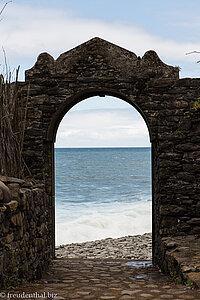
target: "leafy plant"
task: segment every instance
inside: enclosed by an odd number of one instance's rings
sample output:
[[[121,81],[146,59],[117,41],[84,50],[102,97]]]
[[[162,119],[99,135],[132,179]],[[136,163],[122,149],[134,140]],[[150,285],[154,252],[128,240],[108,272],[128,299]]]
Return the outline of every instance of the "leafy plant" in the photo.
[[[193,282],[189,280],[188,279],[185,283],[186,286],[192,286],[193,284]]]
[[[181,278],[173,274],[175,273],[171,272],[170,271],[170,276],[172,281],[177,284],[181,284],[182,282]]]
[[[193,108],[196,110],[200,109],[200,97],[198,98],[197,99],[193,104]]]
[[[175,138],[183,138],[183,134],[181,130],[179,129],[177,129],[174,133]]]

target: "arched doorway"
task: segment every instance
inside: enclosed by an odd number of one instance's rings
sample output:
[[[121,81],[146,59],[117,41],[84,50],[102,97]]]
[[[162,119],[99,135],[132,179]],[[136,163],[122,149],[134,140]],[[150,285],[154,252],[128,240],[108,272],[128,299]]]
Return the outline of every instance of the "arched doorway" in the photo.
[[[57,135],[57,142],[55,151],[56,171],[56,245],[74,242],[82,242],[110,237],[118,237],[151,232],[151,151],[147,126],[138,111],[126,102],[114,97],[92,97],[79,103],[69,110],[61,122]]]
[[[180,199],[179,194],[180,188],[177,192],[177,199],[174,193],[173,184],[176,184],[177,168],[171,168],[171,160],[179,159],[179,147],[176,148],[178,127],[179,126],[176,114],[180,106],[184,108],[187,103],[177,100],[175,95],[179,95],[180,89],[176,89],[176,84],[179,84],[178,75],[178,69],[167,65],[162,62],[154,51],[147,51],[142,59],[131,52],[101,39],[95,38],[61,55],[56,60],[46,52],[40,55],[34,67],[26,72],[25,90],[30,85],[29,94],[27,128],[25,134],[24,150],[26,163],[33,176],[42,182],[44,189],[45,214],[44,218],[49,232],[44,243],[49,256],[53,258],[55,251],[55,230],[54,153],[54,143],[58,127],[65,114],[78,103],[93,96],[114,96],[125,101],[137,109],[143,118],[148,128],[150,140],[152,144],[152,229],[153,258],[156,264],[161,265],[163,258],[161,251],[162,238],[178,231],[178,216],[169,217],[166,210],[166,204],[171,203],[172,205]],[[165,165],[169,169],[166,174]],[[182,110],[180,116],[185,115]],[[173,151],[178,152],[176,157]],[[165,184],[168,179],[168,185]]]

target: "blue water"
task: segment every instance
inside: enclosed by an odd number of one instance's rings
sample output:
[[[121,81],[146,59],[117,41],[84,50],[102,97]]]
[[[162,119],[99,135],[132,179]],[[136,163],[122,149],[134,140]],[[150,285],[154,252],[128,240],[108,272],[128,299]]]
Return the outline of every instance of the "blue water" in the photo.
[[[151,231],[151,148],[58,148],[55,150],[56,168],[56,244],[87,241],[111,237],[118,237],[128,235],[140,234]]]

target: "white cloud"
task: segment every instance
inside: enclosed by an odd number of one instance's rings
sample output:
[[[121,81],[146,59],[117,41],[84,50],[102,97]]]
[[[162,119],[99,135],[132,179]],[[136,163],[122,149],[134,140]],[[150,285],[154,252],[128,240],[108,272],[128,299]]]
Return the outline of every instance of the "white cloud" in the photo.
[[[182,43],[156,36],[147,32],[143,29],[118,23],[111,23],[100,20],[79,18],[68,11],[48,8],[42,8],[18,5],[13,3],[5,12],[1,24],[0,29],[1,43],[6,50],[9,60],[13,66],[22,65],[22,68],[32,67],[39,53],[47,51],[56,58],[62,52],[69,50],[73,47],[94,37],[98,36],[132,51],[141,56],[148,50],[152,49],[158,52],[159,56],[167,63],[189,62],[193,61],[193,57],[185,56],[185,53],[193,50],[200,49],[200,43],[182,42]]]
[[[57,134],[57,142],[56,147],[95,147],[102,146],[106,147],[117,146],[149,146],[149,135],[147,127],[141,116],[132,108],[128,109],[111,109],[72,111],[67,114],[62,121]]]

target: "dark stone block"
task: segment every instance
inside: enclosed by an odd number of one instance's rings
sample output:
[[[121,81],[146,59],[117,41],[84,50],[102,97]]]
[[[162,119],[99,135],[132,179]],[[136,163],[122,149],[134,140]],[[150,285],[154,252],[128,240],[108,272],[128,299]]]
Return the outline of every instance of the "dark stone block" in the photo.
[[[160,228],[162,228],[167,229],[165,228],[170,228],[177,225],[177,218],[175,217],[170,216],[168,217],[164,216],[166,217],[162,217],[161,220]]]
[[[200,218],[192,218],[186,222],[189,224],[190,225],[200,225]]]
[[[189,143],[185,144],[180,144],[176,146],[176,149],[184,152],[186,151],[186,152],[188,151],[193,152],[191,151],[196,151],[200,150],[200,146],[199,145],[191,144],[193,143]]]
[[[196,216],[200,217],[200,201],[199,201],[196,206]]]

